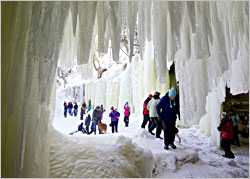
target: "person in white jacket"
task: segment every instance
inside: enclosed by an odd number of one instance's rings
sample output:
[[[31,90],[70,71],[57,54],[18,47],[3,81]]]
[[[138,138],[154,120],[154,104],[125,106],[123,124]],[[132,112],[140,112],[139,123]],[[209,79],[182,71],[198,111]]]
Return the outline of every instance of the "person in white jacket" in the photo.
[[[149,111],[150,120],[152,121],[151,126],[149,128],[149,132],[153,135],[155,134],[152,132],[156,127],[156,138],[158,138],[163,139],[160,136],[162,130],[162,126],[158,113],[157,115],[156,107],[160,100],[160,93],[156,91],[154,94],[153,98],[149,102],[147,108]]]

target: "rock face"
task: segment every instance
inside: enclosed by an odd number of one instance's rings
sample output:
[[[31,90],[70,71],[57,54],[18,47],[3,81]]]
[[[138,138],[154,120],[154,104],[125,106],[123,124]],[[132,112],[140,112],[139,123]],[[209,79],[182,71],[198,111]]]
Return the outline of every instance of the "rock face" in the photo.
[[[175,63],[176,75],[179,84],[182,121],[188,124],[197,124],[205,113],[206,97],[209,92],[213,92],[209,98],[216,101],[217,107],[223,102],[225,95],[223,89],[227,84],[230,88],[232,94],[246,93],[249,88],[249,2],[106,2],[3,2],[2,7],[2,115],[2,177],[48,177],[48,155],[49,147],[47,143],[49,123],[53,114],[53,95],[55,83],[55,75],[67,17],[71,11],[73,35],[77,38],[77,61],[79,65],[88,63],[91,56],[94,29],[98,27],[99,42],[98,51],[107,52],[108,42],[110,38],[112,45],[113,60],[119,60],[120,40],[121,32],[125,25],[124,21],[126,17],[129,30],[130,49],[134,38],[134,27],[138,26],[138,37],[141,48],[141,57],[144,57],[146,40],[154,46],[154,57],[156,76],[161,84],[167,84],[169,79],[166,75],[172,63]],[[211,119],[211,128],[216,126],[219,110]],[[114,90],[119,90],[119,86],[113,84]]]

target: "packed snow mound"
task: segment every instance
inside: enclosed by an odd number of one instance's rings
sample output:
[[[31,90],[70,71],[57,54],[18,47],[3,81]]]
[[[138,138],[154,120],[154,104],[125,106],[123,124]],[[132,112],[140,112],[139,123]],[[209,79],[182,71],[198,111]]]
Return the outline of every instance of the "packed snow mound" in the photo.
[[[59,178],[63,177],[78,178],[114,178],[132,178],[151,177],[154,160],[153,156],[150,150],[142,148],[133,142],[130,138],[122,136],[114,135],[85,136],[84,138],[81,136],[67,136],[62,134],[55,130],[52,130],[50,134],[51,149],[50,156],[51,154],[50,163],[50,177],[55,177]]]

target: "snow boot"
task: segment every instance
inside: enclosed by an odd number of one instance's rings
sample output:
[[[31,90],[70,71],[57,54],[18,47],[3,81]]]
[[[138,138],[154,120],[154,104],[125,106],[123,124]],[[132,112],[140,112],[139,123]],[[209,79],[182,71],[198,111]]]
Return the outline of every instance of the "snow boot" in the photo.
[[[174,144],[170,144],[170,146],[174,149],[176,149],[176,146]]]
[[[153,132],[149,131],[149,133],[152,133],[150,134],[155,135]]]
[[[165,145],[164,148],[166,150],[168,150],[168,145]]]

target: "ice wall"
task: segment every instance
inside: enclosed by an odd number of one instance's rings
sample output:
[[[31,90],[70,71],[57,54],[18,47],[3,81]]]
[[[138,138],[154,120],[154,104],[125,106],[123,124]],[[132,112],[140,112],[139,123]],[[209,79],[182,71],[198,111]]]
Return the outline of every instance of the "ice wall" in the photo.
[[[61,2],[3,2],[1,7],[2,11],[2,76],[2,95],[1,136],[2,155],[1,165],[2,177],[48,177],[49,167],[49,147],[47,142],[48,138],[48,123],[53,112],[50,111],[51,104],[51,93],[55,80],[55,76],[59,52],[66,16],[68,12],[69,3]]]
[[[93,39],[95,27],[99,25],[98,31],[101,39],[104,39],[104,43],[100,40],[100,51],[107,49],[109,39],[112,43],[112,56],[114,61],[120,59],[120,37],[124,24],[124,19],[128,16],[129,38],[132,43],[132,34],[135,21],[134,16],[138,13],[137,25],[139,30],[138,37],[141,48],[141,57],[149,53],[145,46],[147,39],[154,47],[154,59],[154,63],[148,59],[143,58],[143,63],[135,56],[131,58],[131,64],[138,65],[130,67],[136,71],[131,71],[131,75],[140,75],[131,77],[131,84],[137,84],[132,87],[133,94],[128,95],[135,105],[132,109],[140,112],[138,98],[142,102],[151,89],[159,90],[163,92],[168,89],[168,75],[167,70],[171,63],[175,63],[176,76],[179,81],[182,122],[189,124],[198,124],[202,116],[206,115],[206,96],[211,93],[209,105],[216,104],[210,115],[211,130],[214,129],[218,120],[219,106],[223,100],[223,91],[226,83],[230,86],[232,94],[247,93],[249,89],[249,32],[249,2],[130,2],[139,8],[128,8],[132,5],[125,2],[2,2],[2,8],[2,68],[2,152],[2,172],[4,177],[48,177],[48,162],[47,125],[53,112],[51,110],[51,98],[60,49],[67,48],[62,45],[63,33],[71,33],[64,30],[69,11],[71,10],[73,28],[70,30],[77,39],[77,60],[78,64],[92,63],[91,58]],[[107,109],[112,105],[121,108],[123,96],[119,105],[120,85],[126,84],[120,78],[123,71],[119,69],[109,77],[116,76],[104,86],[100,84],[100,88],[104,90],[106,85],[106,100],[96,96],[96,86],[92,83],[86,86],[88,98],[94,99],[106,103]],[[155,84],[150,85],[146,77],[149,73],[157,78],[148,80]],[[103,14],[96,15],[97,9],[102,10]],[[155,65],[154,71],[149,66],[153,64]],[[91,91],[87,87],[91,85]],[[104,32],[101,28],[106,27]]]

